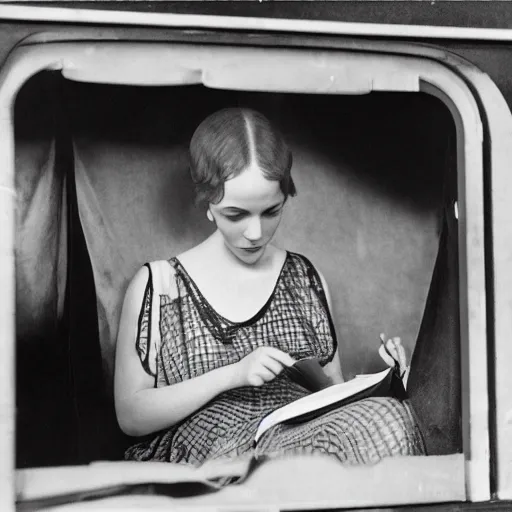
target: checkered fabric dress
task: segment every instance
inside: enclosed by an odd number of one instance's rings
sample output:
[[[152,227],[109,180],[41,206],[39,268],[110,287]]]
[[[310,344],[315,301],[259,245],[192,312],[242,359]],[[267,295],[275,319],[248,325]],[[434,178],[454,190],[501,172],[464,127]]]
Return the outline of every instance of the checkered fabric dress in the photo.
[[[317,357],[323,365],[332,360],[336,350],[336,338],[325,295],[319,276],[312,264],[304,256],[288,252],[274,290],[268,301],[254,317],[242,323],[231,322],[215,312],[176,257],[166,261],[149,264],[150,274],[141,309],[136,347],[144,369],[155,378],[155,387],[166,386],[192,378],[227,364],[235,363],[260,346],[272,346],[288,353],[295,359]],[[142,439],[126,451],[125,458],[130,460],[179,462],[197,466],[208,460],[249,454],[273,456],[319,452],[331,454],[344,463],[371,463],[392,455],[415,455],[424,453],[423,442],[408,405],[393,398],[372,398],[351,404],[299,425],[279,425],[266,432],[255,448],[253,441],[258,425],[262,418],[274,410],[310,393],[284,374],[260,387],[242,387],[222,393],[177,425]]]

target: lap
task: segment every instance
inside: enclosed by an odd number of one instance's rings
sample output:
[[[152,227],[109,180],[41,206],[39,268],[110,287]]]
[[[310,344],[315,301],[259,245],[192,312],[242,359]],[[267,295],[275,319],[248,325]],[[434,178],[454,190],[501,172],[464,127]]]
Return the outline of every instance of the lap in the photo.
[[[257,454],[276,456],[289,453],[307,453],[320,452],[332,454],[342,462],[355,464],[377,462],[386,456],[401,455],[416,455],[425,454],[422,438],[414,419],[409,404],[393,398],[378,397],[366,399],[331,411],[310,421],[296,425],[284,424],[278,425],[269,431],[260,441],[256,450]]]
[[[290,424],[280,424],[271,429],[260,439],[255,449],[252,442],[259,420],[244,415],[228,421],[225,408],[214,407],[199,414],[189,421],[168,432],[162,433],[149,443],[144,443],[128,451],[126,458],[140,460],[164,460],[199,465],[208,460],[235,457],[253,452],[255,456],[265,455],[273,457],[290,454],[328,453],[344,463],[354,464],[379,462],[385,456],[402,455],[419,455],[425,453],[422,439],[408,403],[393,398],[377,397],[363,400],[328,412],[312,420],[294,425]]]

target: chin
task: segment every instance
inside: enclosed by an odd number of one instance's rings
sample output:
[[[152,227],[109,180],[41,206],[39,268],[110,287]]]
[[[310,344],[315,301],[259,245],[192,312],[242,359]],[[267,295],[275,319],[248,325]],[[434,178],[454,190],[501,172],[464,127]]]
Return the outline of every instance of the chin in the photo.
[[[241,261],[245,263],[250,265],[255,264],[261,259],[265,252],[267,246],[263,246],[261,249],[255,252],[248,252],[243,249],[237,248],[231,248],[231,252]]]

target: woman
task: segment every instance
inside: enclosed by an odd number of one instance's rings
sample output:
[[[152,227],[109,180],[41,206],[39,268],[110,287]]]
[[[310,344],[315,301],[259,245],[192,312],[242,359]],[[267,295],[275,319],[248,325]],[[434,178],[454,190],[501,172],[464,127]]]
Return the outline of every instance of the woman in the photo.
[[[216,226],[215,232],[201,244],[177,256],[141,267],[128,287],[122,312],[116,356],[115,399],[118,421],[124,433],[142,438],[125,453],[128,459],[179,462],[197,465],[214,458],[231,457],[252,452],[254,435],[261,419],[272,411],[308,393],[282,370],[304,357],[317,357],[334,383],[343,381],[336,337],[330,313],[328,288],[322,276],[304,256],[280,249],[271,243],[288,198],[296,193],[291,175],[292,155],[280,135],[261,114],[248,109],[224,109],[206,118],[194,133],[190,147],[192,176],[199,201],[206,205],[206,215]],[[277,425],[258,444],[258,453],[272,454],[315,452],[331,453],[344,462],[374,462],[387,455],[423,453],[422,443],[407,405],[389,397],[363,400],[297,426]],[[405,366],[404,350],[398,338],[386,342],[389,350]],[[388,364],[394,363],[381,351]]]

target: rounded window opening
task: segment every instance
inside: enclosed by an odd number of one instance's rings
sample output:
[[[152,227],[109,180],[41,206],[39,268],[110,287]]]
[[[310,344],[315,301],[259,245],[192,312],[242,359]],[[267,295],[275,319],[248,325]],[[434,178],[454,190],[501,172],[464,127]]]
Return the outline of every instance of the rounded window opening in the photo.
[[[275,240],[276,245],[308,257],[326,278],[332,301],[331,311],[345,380],[386,368],[378,353],[380,332],[401,337],[413,367],[408,385],[418,413],[420,426],[431,455],[462,452],[461,438],[457,229],[453,206],[456,199],[456,139],[454,122],[447,108],[438,99],[423,93],[375,93],[353,96],[237,92],[189,86],[155,88],[74,83],[53,72],[42,72],[27,82],[17,97],[15,112],[16,184],[19,197],[17,219],[17,467],[27,467],[82,463],[100,459],[119,460],[133,440],[119,430],[113,405],[114,353],[122,300],[130,279],[144,262],[176,256],[209,236],[214,229],[203,208],[195,204],[187,150],[193,131],[206,116],[222,108],[244,106],[262,112],[282,133],[293,153],[292,175],[298,195],[288,199]],[[449,380],[442,415],[433,415],[428,406],[441,378]]]

